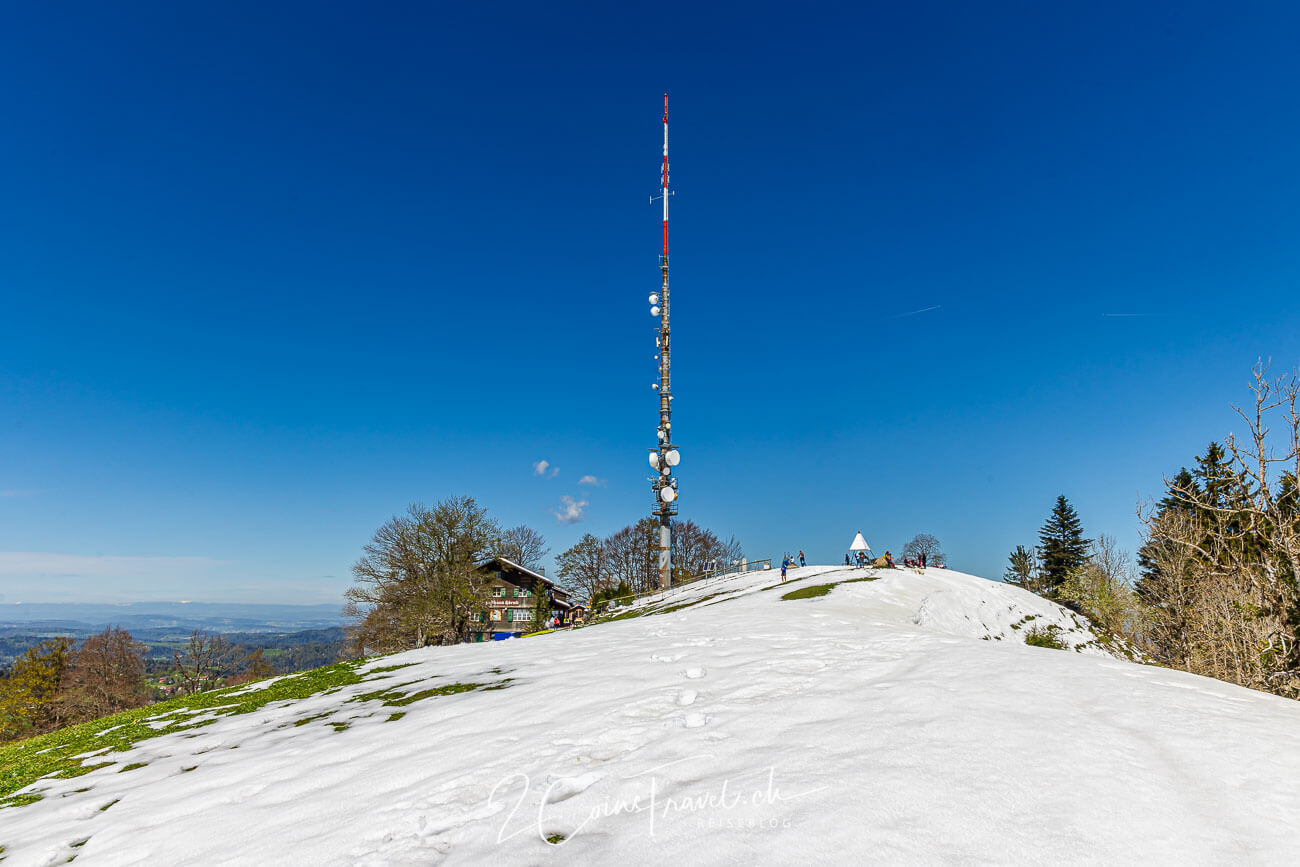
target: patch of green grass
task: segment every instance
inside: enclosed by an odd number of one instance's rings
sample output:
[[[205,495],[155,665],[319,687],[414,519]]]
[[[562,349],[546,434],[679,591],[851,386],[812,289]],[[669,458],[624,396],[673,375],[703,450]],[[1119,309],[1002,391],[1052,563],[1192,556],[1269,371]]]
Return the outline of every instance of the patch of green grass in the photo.
[[[485,684],[471,683],[456,683],[450,685],[422,690],[405,695],[395,692],[382,693],[378,696],[385,706],[406,706],[426,698],[456,694],[471,691],[482,688]]]
[[[826,595],[834,588],[842,584],[864,582],[878,580],[879,576],[868,576],[848,579],[842,581],[816,585],[812,585],[794,590],[782,595],[781,600],[790,600],[814,598]]]
[[[537,636],[554,633],[557,630],[551,629],[545,629],[534,632],[528,633],[521,636],[523,638]]]
[[[124,766],[119,770],[119,773],[126,772],[145,767],[149,764],[145,762],[134,762],[136,763],[131,763]]]
[[[350,722],[336,722],[327,724],[333,727],[336,733],[342,732],[350,728]]]
[[[111,801],[100,807],[99,810],[101,812],[107,811],[111,807],[120,801],[120,798]]]
[[[561,843],[566,839],[565,835],[556,833],[558,834],[553,834],[546,837],[546,843],[553,845],[557,845]]]
[[[1054,624],[1046,627],[1034,627],[1028,630],[1025,636],[1026,645],[1062,650],[1067,649],[1067,644],[1056,635],[1060,628]]]
[[[406,711],[398,711],[390,714],[386,721],[395,721],[399,720],[406,715]]]
[[[11,807],[16,807],[25,806],[43,800],[44,796],[39,793],[25,793],[27,794],[13,795],[0,799],[0,809]]]
[[[836,586],[838,582],[817,585],[813,585],[794,590],[782,595],[781,600],[792,600],[814,598],[826,595]]]
[[[367,676],[375,674],[389,672],[398,670],[415,665],[416,663],[413,662],[409,663],[405,663],[368,669],[366,673]]]
[[[607,617],[595,622],[602,623],[608,623],[642,616],[651,612],[645,608],[637,608],[612,616]]]
[[[230,715],[252,712],[272,702],[306,698],[330,688],[358,683],[364,679],[355,670],[365,661],[355,660],[281,678],[260,689],[247,690],[245,685],[182,697],[150,706],[135,709],[27,739],[0,746],[0,807],[21,806],[34,800],[25,795],[15,799],[9,796],[44,776],[71,777],[87,773],[112,762],[83,765],[83,760],[74,756],[108,747],[110,753],[128,750],[141,741],[161,735],[198,728],[216,720],[189,721],[195,716]],[[166,714],[178,721],[160,730],[152,728],[146,721]],[[185,711],[199,711],[203,714],[186,714]]]
[[[334,711],[328,711],[302,718],[294,721],[293,726],[298,727],[303,726],[320,719],[330,716]]]

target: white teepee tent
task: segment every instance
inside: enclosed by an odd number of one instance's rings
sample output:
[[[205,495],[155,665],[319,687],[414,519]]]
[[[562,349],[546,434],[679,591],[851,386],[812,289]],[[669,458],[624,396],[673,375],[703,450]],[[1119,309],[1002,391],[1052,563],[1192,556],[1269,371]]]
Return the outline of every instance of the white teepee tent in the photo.
[[[854,551],[871,551],[870,547],[865,540],[860,531],[855,536],[849,550]]]

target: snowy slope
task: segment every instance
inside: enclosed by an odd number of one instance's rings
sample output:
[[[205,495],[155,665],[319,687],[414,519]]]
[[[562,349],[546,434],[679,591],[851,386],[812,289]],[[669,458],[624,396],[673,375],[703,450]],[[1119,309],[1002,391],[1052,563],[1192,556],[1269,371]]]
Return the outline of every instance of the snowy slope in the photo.
[[[670,611],[530,639],[414,651],[372,662],[370,668],[409,665],[383,674],[384,684],[412,692],[461,682],[499,686],[414,701],[398,720],[377,700],[347,701],[380,688],[371,682],[234,717],[183,734],[165,735],[105,757],[119,764],[75,779],[39,781],[45,800],[0,812],[5,864],[59,864],[75,853],[79,864],[291,864],[670,863],[674,864],[1020,862],[1290,863],[1295,855],[1295,817],[1300,814],[1300,704],[1214,681],[1111,658],[1060,608],[1014,588],[951,571],[891,572],[875,581],[843,583],[819,598],[782,600],[790,589],[863,577],[864,571],[808,566],[780,588],[775,572],[751,573],[680,589],[646,605]],[[1077,653],[1023,645],[1027,624],[1057,623]]]

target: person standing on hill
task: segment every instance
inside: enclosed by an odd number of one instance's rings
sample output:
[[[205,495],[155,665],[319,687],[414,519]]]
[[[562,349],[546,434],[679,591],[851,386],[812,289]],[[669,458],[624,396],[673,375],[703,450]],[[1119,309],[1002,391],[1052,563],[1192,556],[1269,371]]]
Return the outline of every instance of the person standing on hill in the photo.
[[[800,567],[805,567],[806,565],[804,552],[801,549],[798,554],[799,563]]]
[[[926,552],[922,551],[920,555],[920,566],[923,570],[926,568],[927,556]]]
[[[789,562],[788,556],[782,560],[781,569],[781,580],[783,583],[786,581],[787,573],[787,569]]]

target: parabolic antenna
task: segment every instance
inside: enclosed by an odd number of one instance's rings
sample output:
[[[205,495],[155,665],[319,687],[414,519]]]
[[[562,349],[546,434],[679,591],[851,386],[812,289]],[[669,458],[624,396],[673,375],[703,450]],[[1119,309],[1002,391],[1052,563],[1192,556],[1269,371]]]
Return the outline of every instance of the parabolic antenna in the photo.
[[[664,487],[660,489],[660,497],[663,502],[670,503],[674,501],[677,495],[675,490],[671,487]]]
[[[650,309],[650,314],[653,316],[658,316],[661,312],[659,306],[652,306]]]
[[[649,453],[649,463],[651,467],[656,470],[660,469],[659,468],[659,457],[657,453],[653,451]]]
[[[671,449],[664,453],[664,459],[668,466],[673,467],[677,466],[680,461],[680,452],[676,449]]]

